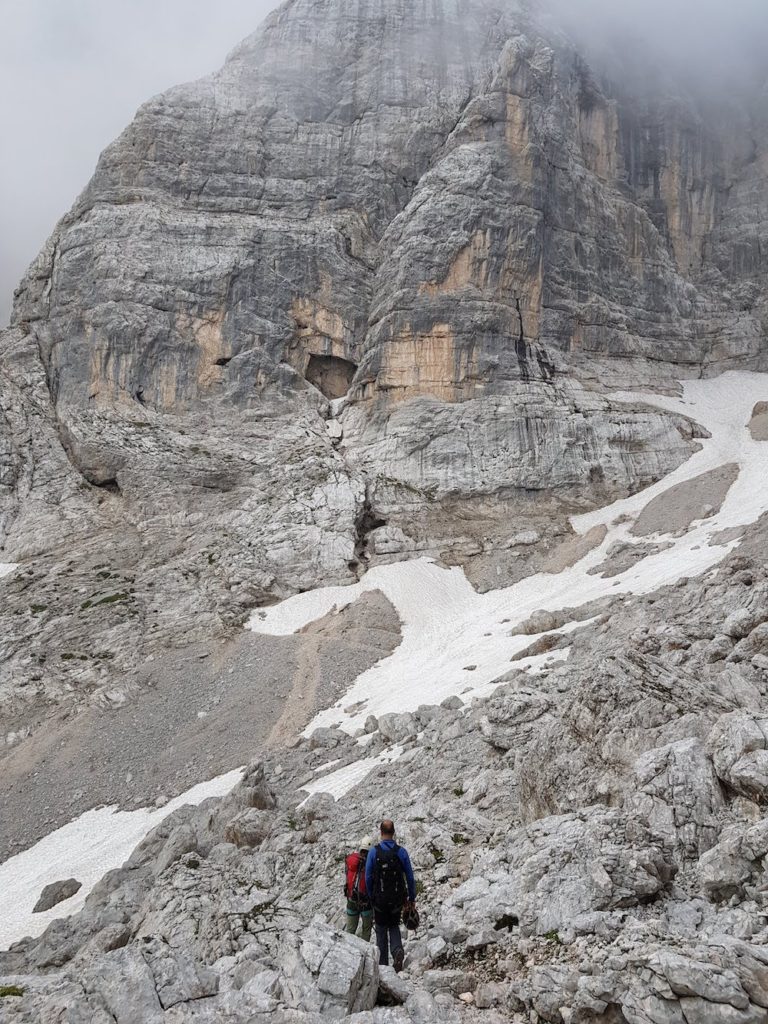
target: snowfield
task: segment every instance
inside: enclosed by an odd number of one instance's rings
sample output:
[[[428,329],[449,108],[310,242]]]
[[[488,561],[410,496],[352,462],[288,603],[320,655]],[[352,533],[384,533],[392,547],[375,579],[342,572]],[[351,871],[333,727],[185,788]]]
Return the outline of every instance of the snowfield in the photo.
[[[372,568],[357,585],[317,589],[253,613],[247,628],[268,635],[288,635],[335,610],[341,610],[367,591],[380,589],[395,607],[402,621],[402,642],[392,654],[359,676],[341,700],[316,716],[304,732],[308,735],[317,727],[336,725],[352,734],[362,727],[367,716],[406,711],[459,694],[465,700],[491,693],[501,677],[514,667],[534,673],[568,657],[568,648],[511,662],[511,658],[544,634],[525,635],[514,629],[537,610],[556,612],[619,595],[644,594],[688,576],[706,573],[739,543],[738,539],[718,540],[717,534],[753,523],[768,509],[768,442],[753,439],[748,426],[756,403],[768,400],[768,374],[729,372],[715,379],[685,382],[681,398],[635,394],[614,395],[618,400],[639,401],[686,415],[711,433],[692,457],[660,482],[631,497],[571,520],[575,532],[582,536],[597,525],[607,528],[602,542],[572,566],[557,574],[536,573],[507,589],[477,594],[460,568],[442,568],[425,558]],[[112,808],[93,809],[0,866],[0,888],[5,898],[0,930],[0,949],[28,934],[40,934],[52,919],[72,914],[82,906],[89,891],[105,872],[121,865],[145,835],[177,807],[227,793],[240,779],[240,769],[198,786],[160,808],[118,813]],[[734,463],[739,473],[718,510],[679,533],[636,537],[631,530],[648,503],[681,483]],[[403,752],[396,746],[374,757],[364,757],[365,737],[360,737],[361,760],[328,772],[336,762],[328,762],[302,792],[326,792],[339,799],[378,765],[394,761]],[[77,895],[46,913],[32,916],[31,910],[45,884],[72,876],[84,883]],[[617,542],[640,546],[644,556],[623,572],[608,578],[588,571],[604,563],[608,550]],[[560,627],[559,634],[590,625],[576,619]],[[668,545],[665,550],[645,553],[649,542]]]
[[[5,949],[23,937],[40,935],[54,919],[69,916],[81,909],[94,885],[110,870],[120,867],[149,832],[173,811],[186,804],[199,804],[209,797],[224,796],[240,781],[242,768],[193,787],[160,808],[121,812],[112,807],[93,809],[45,837],[32,847],[0,864],[0,891],[3,895],[3,912],[0,918],[0,949]],[[75,895],[46,912],[33,914],[32,910],[45,885],[74,876],[83,885]]]
[[[319,726],[337,726],[352,733],[361,728],[368,716],[413,710],[422,704],[435,704],[454,694],[466,699],[492,693],[496,681],[514,666],[537,670],[568,654],[562,651],[510,663],[510,659],[542,635],[514,634],[513,629],[537,610],[555,612],[619,595],[644,594],[681,579],[707,572],[738,544],[738,538],[718,543],[717,534],[755,522],[768,508],[768,443],[753,439],[748,426],[756,403],[768,400],[768,374],[730,372],[713,379],[684,382],[681,397],[625,393],[611,396],[616,400],[643,401],[689,417],[711,434],[682,466],[656,484],[628,498],[571,520],[575,532],[582,536],[595,526],[606,527],[605,539],[578,562],[558,574],[536,573],[508,588],[483,594],[476,593],[459,568],[444,569],[424,558],[371,569],[357,585],[322,589],[298,595],[251,616],[249,629],[278,636],[297,631],[310,622],[347,605],[368,590],[379,588],[399,612],[403,629],[402,643],[392,654],[361,675],[338,703],[317,715],[304,732],[306,736]],[[728,464],[736,464],[739,471],[720,508],[706,519],[695,520],[680,536],[662,533],[636,538],[630,531],[647,504],[677,485]],[[670,545],[664,550],[647,554],[624,572],[608,577],[588,572],[605,561],[609,549],[618,542],[645,547],[649,542]],[[333,773],[313,784],[314,792],[325,782],[327,792],[339,793]],[[560,633],[584,624],[574,621],[556,631]]]

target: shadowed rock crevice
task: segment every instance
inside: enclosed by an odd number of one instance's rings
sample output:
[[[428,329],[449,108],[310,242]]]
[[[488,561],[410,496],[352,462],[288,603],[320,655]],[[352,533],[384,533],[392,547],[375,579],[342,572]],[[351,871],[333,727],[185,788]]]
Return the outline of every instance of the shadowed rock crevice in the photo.
[[[387,521],[378,514],[374,509],[372,500],[367,490],[365,500],[355,522],[355,531],[356,541],[354,551],[355,557],[350,563],[350,568],[356,568],[362,563],[367,563],[369,555],[368,549],[370,533],[386,525]]]

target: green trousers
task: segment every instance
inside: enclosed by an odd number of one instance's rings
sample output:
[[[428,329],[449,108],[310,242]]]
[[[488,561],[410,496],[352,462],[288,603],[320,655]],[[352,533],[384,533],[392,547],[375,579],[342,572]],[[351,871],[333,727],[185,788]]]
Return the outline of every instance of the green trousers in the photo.
[[[370,941],[372,929],[373,913],[371,907],[361,908],[358,904],[348,900],[346,910],[346,918],[345,931],[355,935],[358,929],[358,925],[361,924],[361,937],[365,942]]]

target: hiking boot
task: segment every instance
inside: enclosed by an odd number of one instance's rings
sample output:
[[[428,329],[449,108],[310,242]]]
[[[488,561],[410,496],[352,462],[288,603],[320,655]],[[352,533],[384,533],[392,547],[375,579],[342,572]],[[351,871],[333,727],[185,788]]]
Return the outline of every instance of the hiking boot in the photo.
[[[396,973],[400,973],[403,969],[404,957],[404,950],[402,947],[395,951],[393,958],[393,968]]]

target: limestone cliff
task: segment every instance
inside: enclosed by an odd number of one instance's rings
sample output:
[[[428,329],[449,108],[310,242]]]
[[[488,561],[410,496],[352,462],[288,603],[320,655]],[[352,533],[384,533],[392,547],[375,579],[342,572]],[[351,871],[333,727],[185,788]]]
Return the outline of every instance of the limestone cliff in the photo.
[[[695,444],[695,429],[682,417],[610,400],[611,387],[669,388],[677,377],[765,366],[767,216],[765,96],[703,101],[677,87],[627,90],[527,7],[497,0],[289,0],[210,77],[151,99],[100,160],[96,173],[22,281],[0,352],[2,557],[23,565],[5,586],[3,693],[10,727],[32,700],[93,692],[102,697],[111,679],[171,645],[226,636],[253,606],[323,582],[349,582],[371,561],[422,551],[467,564],[477,583],[487,587],[483,558],[493,553],[503,582],[519,573],[519,550],[503,547],[520,530],[536,529],[550,547],[567,532],[566,514],[638,489],[678,465]]]

